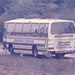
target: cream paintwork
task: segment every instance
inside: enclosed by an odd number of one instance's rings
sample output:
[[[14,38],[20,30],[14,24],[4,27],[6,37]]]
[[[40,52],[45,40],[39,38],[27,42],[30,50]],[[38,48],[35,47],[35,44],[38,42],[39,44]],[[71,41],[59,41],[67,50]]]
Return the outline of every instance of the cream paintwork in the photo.
[[[48,51],[56,51],[54,52],[61,51],[69,50],[67,51],[71,50],[75,50],[75,34],[63,34],[59,35],[58,33],[58,35],[54,34],[52,36],[51,31],[51,24],[55,22],[70,22],[74,23],[74,21],[68,20],[54,19],[28,19],[20,18],[18,19],[7,21],[4,22],[5,26],[5,28],[7,24],[14,23],[23,23],[21,24],[26,23],[49,23],[49,25],[48,29],[49,27],[48,32],[48,38],[43,38],[35,37],[31,37],[17,36],[11,37],[13,36],[7,36],[7,38],[4,38],[4,41],[8,42],[12,44],[13,43],[19,43],[32,44],[36,44],[34,45],[39,44],[40,45],[41,44],[46,46],[43,47],[39,46],[41,47],[37,46],[39,50],[40,49],[44,49],[42,50],[46,49]],[[68,40],[70,42],[70,46],[72,47],[68,48],[66,48],[62,49],[64,48],[59,48],[58,45],[59,42],[64,42],[64,44],[67,43]],[[61,36],[62,35],[73,35],[73,37],[64,37],[58,38],[60,37],[56,38],[54,37],[57,36]],[[32,47],[30,46],[31,47],[27,46],[21,45],[20,46],[16,45],[14,47],[22,48],[20,47],[24,48],[28,48],[27,49]],[[50,46],[51,48],[53,47],[55,48],[51,50],[50,48],[50,50],[48,49]]]

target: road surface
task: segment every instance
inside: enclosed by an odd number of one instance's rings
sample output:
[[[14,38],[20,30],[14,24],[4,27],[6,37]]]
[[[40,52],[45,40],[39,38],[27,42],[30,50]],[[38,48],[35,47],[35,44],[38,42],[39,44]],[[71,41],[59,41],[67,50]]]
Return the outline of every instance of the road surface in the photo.
[[[14,54],[12,55],[7,51],[2,50],[2,45],[0,48],[0,75],[75,75],[75,54],[66,54],[63,59],[58,59],[54,56],[53,56],[49,58],[48,58],[44,56],[40,56],[37,58],[35,58],[31,55],[24,55],[24,57],[22,57],[18,54]]]

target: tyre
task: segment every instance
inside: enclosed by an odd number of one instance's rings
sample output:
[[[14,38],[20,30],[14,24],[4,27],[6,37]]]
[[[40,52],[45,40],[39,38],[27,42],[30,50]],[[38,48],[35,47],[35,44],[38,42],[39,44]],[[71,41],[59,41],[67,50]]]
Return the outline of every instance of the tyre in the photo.
[[[34,57],[38,57],[38,51],[36,46],[34,45],[32,48],[32,54]]]
[[[56,56],[56,58],[63,58],[65,54],[63,53],[59,53],[55,54]]]
[[[11,45],[9,45],[9,51],[12,55],[14,53],[13,46]]]

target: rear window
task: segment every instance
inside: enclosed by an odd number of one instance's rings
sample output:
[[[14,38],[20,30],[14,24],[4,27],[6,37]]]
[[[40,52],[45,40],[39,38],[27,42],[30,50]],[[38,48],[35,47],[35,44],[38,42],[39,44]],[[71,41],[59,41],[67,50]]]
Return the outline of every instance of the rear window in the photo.
[[[71,33],[75,33],[75,28],[73,23],[71,22],[55,22],[57,23],[53,23],[51,26],[51,33],[54,34],[62,34]]]

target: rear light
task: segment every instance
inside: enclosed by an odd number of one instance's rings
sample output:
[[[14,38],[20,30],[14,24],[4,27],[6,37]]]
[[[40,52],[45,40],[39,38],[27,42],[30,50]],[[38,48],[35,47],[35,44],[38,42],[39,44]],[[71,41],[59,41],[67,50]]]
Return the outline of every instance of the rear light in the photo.
[[[47,49],[54,49],[54,47],[50,47]]]
[[[66,37],[73,37],[73,35],[56,35],[55,38],[59,38]]]

